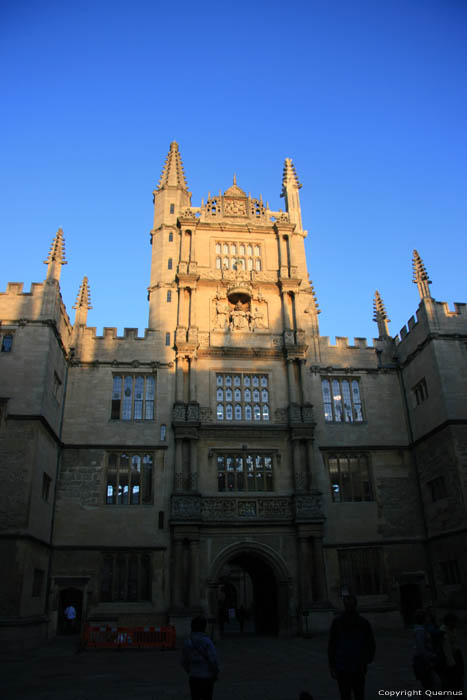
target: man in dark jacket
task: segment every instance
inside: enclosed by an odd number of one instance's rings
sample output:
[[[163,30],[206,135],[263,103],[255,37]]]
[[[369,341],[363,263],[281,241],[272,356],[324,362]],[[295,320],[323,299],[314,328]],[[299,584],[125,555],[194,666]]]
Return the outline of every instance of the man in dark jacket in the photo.
[[[365,688],[365,678],[368,664],[372,662],[375,654],[375,642],[371,624],[357,613],[357,601],[354,595],[348,595],[343,597],[344,613],[333,620],[329,633],[328,654],[330,671],[333,678],[337,678],[341,700],[351,700],[352,690],[355,700],[364,700]]]

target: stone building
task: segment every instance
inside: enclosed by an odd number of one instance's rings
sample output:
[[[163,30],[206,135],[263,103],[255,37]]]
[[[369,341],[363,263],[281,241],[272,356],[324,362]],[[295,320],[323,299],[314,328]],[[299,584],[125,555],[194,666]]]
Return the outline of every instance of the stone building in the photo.
[[[59,281],[65,258],[63,231],[57,231],[47,261],[47,278],[24,293],[22,284],[12,282],[0,296],[0,362],[1,552],[6,572],[1,581],[0,641],[4,644],[33,642],[62,631],[64,607],[72,601],[81,619],[125,625],[162,625],[172,621],[182,633],[193,613],[203,610],[211,620],[231,622],[232,611],[244,605],[251,628],[260,633],[291,635],[325,629],[344,592],[354,591],[367,615],[382,624],[400,625],[413,609],[433,601],[439,608],[466,608],[467,316],[465,304],[456,304],[454,311],[431,297],[427,272],[414,251],[414,278],[420,293],[419,308],[399,337],[391,338],[383,301],[376,291],[374,305],[378,336],[369,347],[364,339],[337,338],[335,346],[319,334],[317,298],[308,277],[299,196],[300,184],[290,158],[285,160],[282,183],[285,211],[272,211],[262,199],[248,195],[236,184],[192,207],[177,143],[172,143],[155,194],[148,328],[142,338],[131,327],[119,338],[115,328],[104,328],[102,337],[86,321],[91,299],[87,277],[82,280],[72,324],[61,299]]]

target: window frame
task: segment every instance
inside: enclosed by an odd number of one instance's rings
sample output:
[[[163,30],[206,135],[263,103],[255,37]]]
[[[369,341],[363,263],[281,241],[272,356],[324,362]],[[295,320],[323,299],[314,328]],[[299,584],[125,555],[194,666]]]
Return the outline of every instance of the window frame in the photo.
[[[152,506],[154,501],[155,455],[153,451],[145,450],[123,450],[109,450],[106,454],[105,462],[104,499],[104,506],[127,506]],[[139,458],[139,469],[137,467],[138,461],[134,461],[134,457]],[[151,460],[149,467],[145,469],[145,465],[149,464],[147,457]],[[126,459],[122,465],[122,457]],[[138,491],[134,490],[137,485]],[[137,493],[138,499],[134,498]]]
[[[383,552],[381,547],[343,547],[337,549],[340,589],[348,588],[348,593],[359,596],[368,596],[381,595],[386,593],[386,583]],[[367,578],[366,582],[361,581],[365,576]]]
[[[217,486],[217,493],[244,494],[256,494],[273,493],[275,489],[275,472],[277,468],[276,450],[258,449],[216,449],[213,453],[215,463]],[[263,488],[257,488],[258,479],[262,480]],[[219,487],[223,482],[223,488]],[[254,485],[254,489],[249,487]]]
[[[373,481],[373,473],[370,453],[359,451],[333,451],[326,452],[326,462],[330,485],[330,491],[333,503],[367,503],[376,501],[376,494]],[[366,472],[367,480],[361,468],[360,460],[366,460]],[[351,460],[358,460],[358,469],[352,469],[352,465]],[[341,471],[341,464],[345,459],[347,462],[347,470]],[[359,476],[359,487],[354,482],[354,475],[358,472]],[[331,463],[331,460],[337,460],[337,471]],[[338,476],[338,481],[332,476],[337,472]],[[350,489],[351,498],[346,497],[349,492]],[[356,492],[360,494],[360,497],[355,497]],[[336,491],[335,485],[339,486]],[[347,473],[347,483],[345,478]]]
[[[150,551],[139,550],[107,551],[101,553],[101,561],[99,577],[99,602],[122,602],[131,603],[152,602],[152,586],[153,580],[152,571],[153,563]],[[135,572],[130,567],[136,559],[136,584],[137,596],[132,595],[131,590],[134,590]],[[110,571],[106,571],[106,566],[111,563]],[[146,573],[146,581],[143,580]],[[144,568],[147,563],[146,572]]]
[[[229,372],[216,370],[214,373],[215,409],[216,422],[226,425],[243,423],[257,425],[271,424],[272,409],[271,404],[271,388],[273,384],[270,371],[245,372],[233,370]],[[257,376],[259,385],[254,385],[253,380]],[[248,390],[250,394],[250,399],[246,398]],[[267,392],[267,399],[264,399],[264,392]],[[226,379],[230,377],[230,384]],[[259,393],[255,399],[255,392]],[[222,398],[219,397],[222,391]],[[240,412],[241,417],[237,417]]]
[[[0,333],[0,354],[9,354],[12,352],[14,341],[14,330],[5,330]]]
[[[330,375],[322,376],[321,377],[321,398],[323,406],[323,416],[326,424],[345,425],[343,424],[360,425],[366,422],[360,377],[350,376]],[[329,401],[325,397],[325,383],[328,383],[329,395]],[[345,388],[346,384],[348,387],[348,399],[350,403],[346,405]],[[355,401],[354,382],[358,390],[358,397],[359,401]],[[338,382],[338,389],[339,393],[336,394],[334,384]],[[340,419],[338,416],[340,410]],[[340,409],[338,408],[340,402]],[[360,411],[360,418],[358,411]]]
[[[246,241],[214,238],[214,267],[217,269],[239,270],[260,272],[264,270],[263,253],[264,248],[263,241]],[[240,251],[243,246],[243,253]],[[251,248],[251,253],[247,251]]]
[[[126,423],[144,423],[156,421],[156,398],[157,376],[155,372],[127,372],[123,373],[117,372],[112,372],[112,391],[110,421],[122,421]],[[138,379],[142,379],[143,383],[142,398],[139,398],[140,392],[136,385]],[[132,379],[131,390],[129,398],[127,392],[129,389],[128,379]],[[117,389],[116,379],[120,379],[120,388]],[[126,412],[130,406],[130,417],[126,417]],[[149,379],[152,379],[152,399],[150,386]],[[134,414],[139,412],[139,408],[141,411],[141,416]]]
[[[415,384],[412,388],[412,390],[415,402],[415,407],[419,406],[428,400],[429,396],[427,385],[425,376]]]
[[[439,562],[440,569],[442,578],[442,582],[444,586],[456,586],[462,584],[462,576],[460,568],[458,559],[452,559],[448,560],[444,560]]]

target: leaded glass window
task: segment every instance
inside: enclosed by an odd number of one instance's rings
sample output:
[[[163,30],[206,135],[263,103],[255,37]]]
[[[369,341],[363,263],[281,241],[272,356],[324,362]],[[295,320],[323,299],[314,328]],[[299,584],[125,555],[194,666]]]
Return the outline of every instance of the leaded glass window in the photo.
[[[270,421],[270,408],[269,403],[270,397],[268,387],[268,375],[230,374],[216,374],[216,383],[217,420],[252,421]]]
[[[153,458],[152,454],[124,452],[116,453],[112,452],[108,455],[107,468],[106,505],[131,505],[150,504],[152,500]]]
[[[218,481],[218,491],[223,492],[241,492],[245,491],[252,492],[273,491],[273,459],[272,454],[251,452],[236,453],[218,454],[216,458]]]
[[[152,375],[114,375],[113,380],[111,419],[118,420],[154,420],[155,385],[155,377]]]
[[[260,271],[263,269],[262,262],[262,253],[260,244],[248,245],[235,241],[224,242],[216,241],[215,244],[216,268],[232,269],[251,270]]]
[[[362,405],[359,382],[356,378],[350,381],[348,379],[332,378],[332,379],[322,379],[322,390],[324,417],[327,422],[363,422],[363,416]]]
[[[334,502],[338,502],[351,501],[355,502],[370,501],[374,500],[370,477],[370,472],[368,456],[364,454],[351,453],[347,454],[333,454],[328,456],[328,464],[331,486],[332,497]]]

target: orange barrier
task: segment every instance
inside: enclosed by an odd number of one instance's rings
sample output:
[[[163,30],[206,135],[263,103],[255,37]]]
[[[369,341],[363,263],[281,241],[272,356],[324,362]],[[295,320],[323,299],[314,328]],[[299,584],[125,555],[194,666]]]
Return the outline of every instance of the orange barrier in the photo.
[[[176,641],[176,632],[175,627],[171,626],[161,627],[125,627],[95,626],[86,623],[83,627],[83,646],[90,648],[149,648],[174,649]]]

